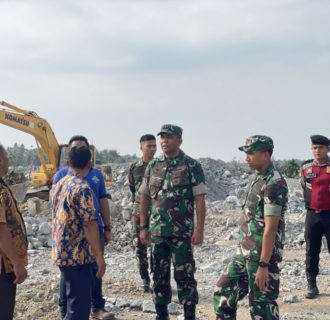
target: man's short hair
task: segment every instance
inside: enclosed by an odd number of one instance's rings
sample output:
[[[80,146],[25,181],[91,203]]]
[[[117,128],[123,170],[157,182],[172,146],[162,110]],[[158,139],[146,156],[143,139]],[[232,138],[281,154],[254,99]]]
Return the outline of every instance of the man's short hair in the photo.
[[[70,146],[72,142],[77,141],[84,141],[89,148],[89,143],[87,138],[81,135],[76,135],[72,137],[69,141],[69,146]]]
[[[156,140],[155,136],[151,134],[147,134],[143,135],[140,139],[140,143],[143,142],[147,141],[151,141]]]
[[[82,147],[74,147],[70,149],[68,156],[69,165],[73,168],[78,169],[84,169],[90,161],[91,159],[91,152],[89,148],[85,146],[80,146]]]

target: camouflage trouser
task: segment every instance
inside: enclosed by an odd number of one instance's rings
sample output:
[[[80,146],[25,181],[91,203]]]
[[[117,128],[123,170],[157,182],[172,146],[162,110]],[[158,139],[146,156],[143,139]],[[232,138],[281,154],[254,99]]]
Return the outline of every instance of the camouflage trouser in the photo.
[[[143,245],[140,240],[139,235],[140,228],[139,227],[140,220],[138,215],[133,215],[132,218],[132,231],[133,245],[133,249],[135,253],[138,264],[138,267],[141,278],[150,281],[150,279],[148,271],[149,264],[148,263],[148,247],[147,245]]]
[[[251,318],[257,320],[279,319],[279,311],[278,306],[275,300],[278,298],[279,292],[279,270],[277,264],[273,264],[269,266],[269,283],[267,292],[262,292],[254,285],[255,275],[258,268],[258,263],[246,260],[243,256],[237,254],[232,259],[216,284],[216,288],[213,297],[215,311],[219,319],[236,319],[237,303],[240,300],[249,293],[249,301]]]
[[[174,278],[177,284],[178,297],[181,304],[197,304],[198,302],[197,282],[194,278],[195,268],[195,262],[193,258],[193,252],[191,243],[191,239],[168,238],[162,237],[153,237],[152,240],[153,280],[153,297],[154,303],[161,305],[171,303],[172,293],[170,282],[171,274],[171,260],[173,261],[174,269]]]

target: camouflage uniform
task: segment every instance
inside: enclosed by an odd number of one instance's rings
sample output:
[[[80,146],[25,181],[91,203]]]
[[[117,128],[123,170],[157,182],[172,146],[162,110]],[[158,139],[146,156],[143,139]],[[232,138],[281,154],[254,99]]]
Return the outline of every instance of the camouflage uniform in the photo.
[[[150,279],[148,271],[148,259],[147,246],[142,244],[139,237],[139,233],[140,229],[139,226],[140,222],[139,207],[139,195],[138,191],[142,183],[142,182],[147,164],[141,159],[130,165],[128,176],[129,185],[132,195],[132,200],[133,204],[132,211],[132,229],[133,247],[137,258],[139,271],[141,278],[146,280],[150,283]]]
[[[151,212],[149,230],[151,234],[151,239],[153,268],[153,297],[155,305],[165,305],[171,302],[172,293],[170,283],[170,264],[172,259],[174,267],[174,277],[176,281],[178,289],[178,295],[180,303],[189,305],[198,303],[197,281],[194,279],[195,265],[191,243],[191,239],[194,229],[194,196],[206,193],[204,173],[200,164],[180,151],[179,155],[173,159],[162,156],[151,161],[146,170],[145,179],[139,191],[143,194],[151,198]]]
[[[237,302],[249,293],[249,298],[250,312],[252,319],[262,320],[267,319],[279,319],[279,312],[276,300],[279,294],[279,271],[278,264],[282,259],[282,252],[284,245],[284,233],[285,229],[284,216],[287,204],[287,186],[284,179],[271,162],[264,173],[255,175],[250,183],[243,207],[243,212],[241,220],[239,243],[236,253],[233,257],[218,281],[216,287],[214,294],[214,305],[217,319],[236,319]],[[269,276],[269,282],[267,290],[262,293],[254,283],[256,272],[258,270],[262,247],[262,242],[265,224],[264,219],[265,216],[277,216],[281,217],[276,235],[274,249],[268,266]]]

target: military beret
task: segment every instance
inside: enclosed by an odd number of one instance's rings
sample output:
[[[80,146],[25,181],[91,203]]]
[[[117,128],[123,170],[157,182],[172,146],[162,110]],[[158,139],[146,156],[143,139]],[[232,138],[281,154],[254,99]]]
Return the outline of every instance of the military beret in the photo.
[[[255,153],[256,151],[263,150],[267,150],[272,151],[274,147],[273,141],[270,137],[262,135],[255,135],[247,138],[244,146],[239,147],[239,151],[243,151],[246,153]]]
[[[182,137],[182,133],[183,129],[178,126],[170,124],[165,124],[161,126],[161,130],[160,131],[157,135],[159,135],[163,133],[172,134]]]
[[[317,145],[321,145],[328,146],[330,145],[330,141],[327,137],[320,135],[313,135],[310,137],[312,144]]]

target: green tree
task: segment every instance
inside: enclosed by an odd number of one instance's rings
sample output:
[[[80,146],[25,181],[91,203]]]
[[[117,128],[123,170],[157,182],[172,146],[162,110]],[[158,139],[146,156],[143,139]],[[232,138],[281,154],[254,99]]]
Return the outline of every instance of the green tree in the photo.
[[[288,161],[285,169],[285,173],[287,177],[292,178],[297,178],[299,175],[299,169],[300,167],[298,163],[293,159],[292,159]]]

